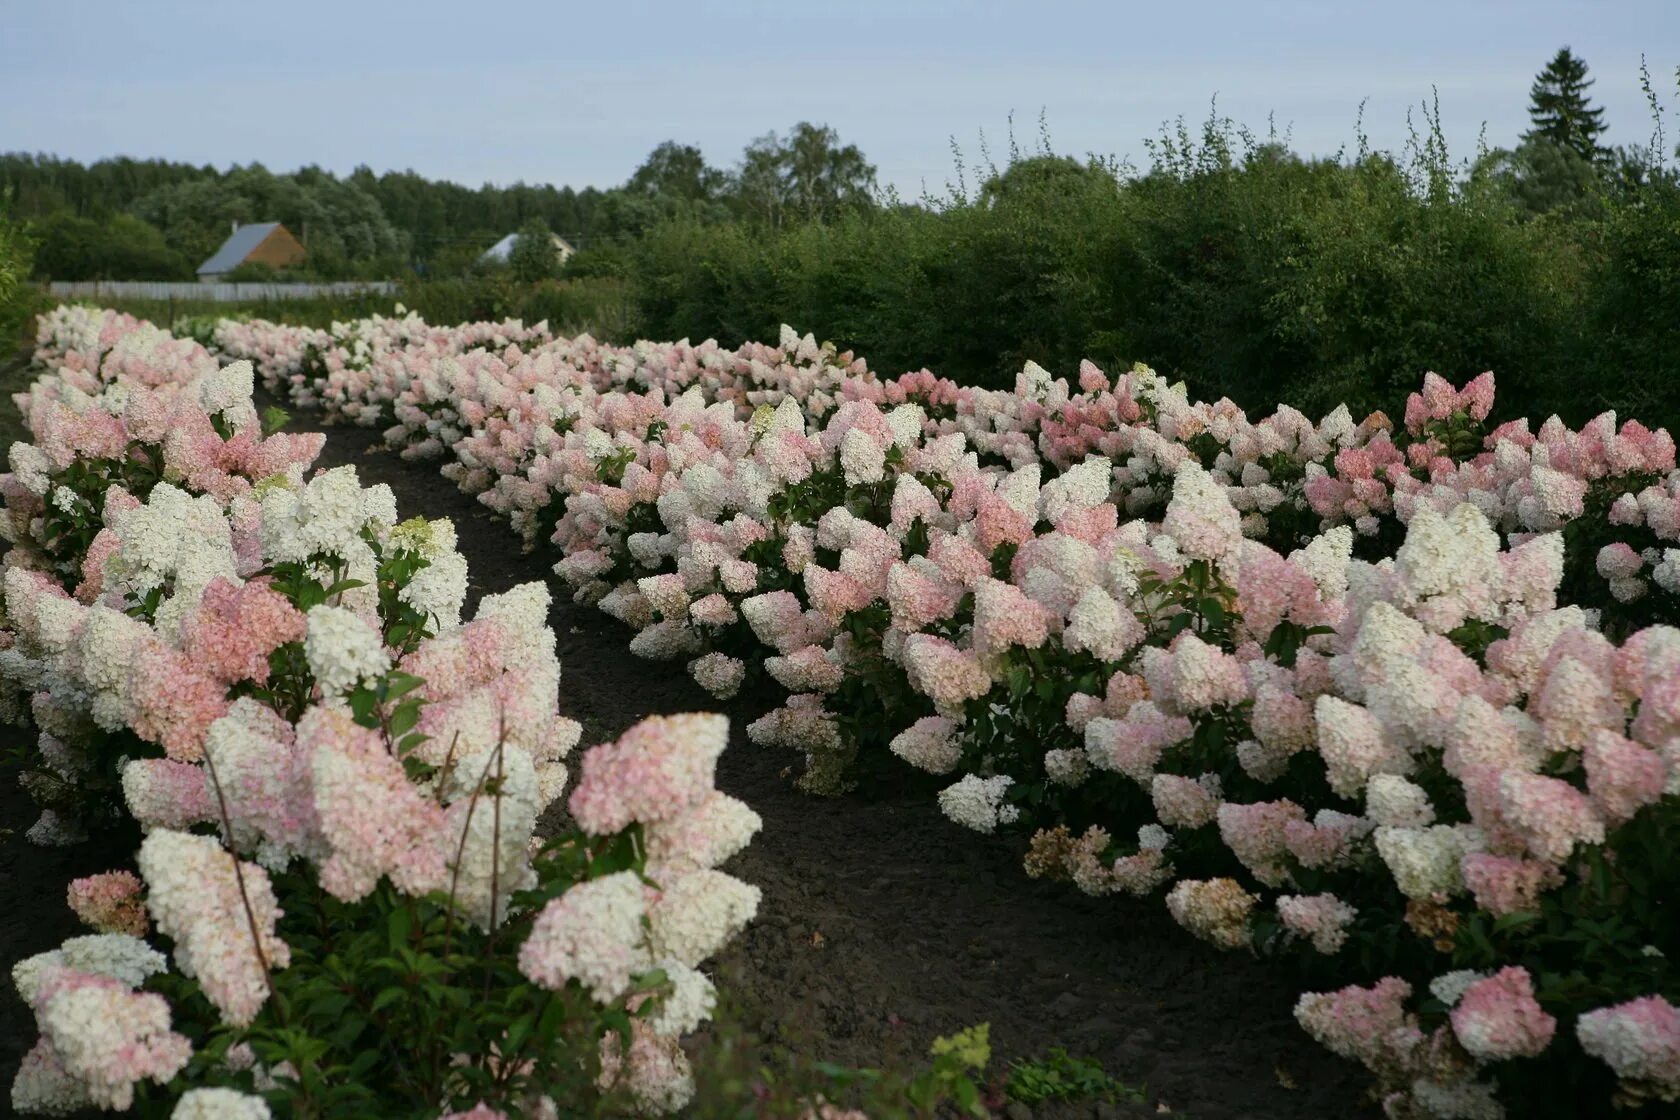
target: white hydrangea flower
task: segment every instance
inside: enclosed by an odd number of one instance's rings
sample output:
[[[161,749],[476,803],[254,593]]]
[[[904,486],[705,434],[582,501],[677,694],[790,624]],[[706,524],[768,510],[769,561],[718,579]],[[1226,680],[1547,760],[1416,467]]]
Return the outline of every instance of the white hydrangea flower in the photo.
[[[913,403],[907,403],[898,406],[887,413],[886,417],[894,445],[907,449],[913,447],[920,438],[926,421],[926,413],[920,405]]]
[[[1044,762],[1047,777],[1052,783],[1072,787],[1082,784],[1090,774],[1090,761],[1085,751],[1077,749],[1057,749],[1046,752]]]
[[[530,755],[522,750],[492,748],[474,752],[458,759],[443,795],[451,802],[447,826],[451,890],[459,907],[480,930],[505,920],[512,893],[536,886],[536,877],[527,853],[541,805],[537,775]],[[482,786],[495,783],[494,804]]]
[[[1430,981],[1429,990],[1433,996],[1448,1007],[1453,1007],[1470,987],[1480,980],[1486,978],[1489,974],[1485,972],[1469,969],[1446,972]]]
[[[661,885],[664,890],[648,909],[648,945],[656,959],[673,959],[692,968],[720,950],[756,915],[761,897],[760,889],[717,870],[705,869],[682,875]]]
[[[468,584],[468,567],[466,559],[457,550],[457,538],[453,523],[445,517],[431,521],[415,518],[396,526],[390,534],[390,543],[396,547],[419,553],[428,563],[399,592],[399,599],[416,610],[436,619],[438,630],[442,634],[458,627]]]
[[[1018,818],[1018,808],[1004,802],[1005,794],[1015,780],[1006,774],[983,779],[976,775],[970,774],[940,792],[938,798],[941,810],[947,818],[965,827],[984,833],[993,833],[999,824],[1011,823]]]
[[[716,1005],[716,988],[704,974],[678,960],[665,959],[655,963],[665,973],[673,988],[662,1000],[658,1009],[648,1021],[649,1026],[659,1037],[675,1039],[696,1029],[702,1022],[711,1017]]]
[[[232,549],[230,530],[223,510],[211,496],[193,497],[169,483],[157,484],[144,505],[115,513],[110,519],[110,527],[121,542],[106,564],[107,588],[116,586],[140,598],[155,590],[172,587],[176,594],[190,594],[193,601],[218,574],[237,582],[236,562]]]
[[[1070,613],[1064,633],[1064,643],[1071,651],[1087,650],[1102,661],[1118,661],[1143,635],[1141,626],[1131,614],[1100,587],[1088,586]]]
[[[1378,825],[1400,828],[1425,828],[1434,822],[1435,814],[1426,791],[1402,776],[1380,773],[1372,776],[1365,789],[1366,815]]]
[[[884,449],[874,438],[859,428],[855,427],[847,430],[840,443],[839,454],[840,464],[848,485],[865,485],[879,482],[884,478],[885,464]]]
[[[254,368],[249,360],[238,360],[200,377],[194,382],[199,405],[207,414],[230,413],[237,431],[255,416],[251,400],[254,388]]]
[[[1164,850],[1170,842],[1172,836],[1167,829],[1158,824],[1152,824],[1141,825],[1138,831],[1138,842],[1140,850]]]
[[[299,491],[278,487],[264,493],[262,508],[262,533],[264,553],[275,561],[303,561],[321,553],[353,560],[368,549],[359,534],[369,523],[383,530],[396,526],[396,501],[388,485],[361,488],[354,465],[319,472]]]
[[[171,1114],[171,1120],[271,1120],[271,1112],[264,1098],[224,1088],[196,1088],[187,1091],[179,1100]]]
[[[14,475],[23,487],[36,496],[44,497],[51,486],[50,476],[54,466],[46,453],[34,444],[19,441],[13,443],[8,453],[8,462]]]
[[[1373,834],[1377,852],[1393,875],[1401,892],[1411,899],[1426,900],[1436,895],[1453,895],[1462,889],[1460,862],[1465,850],[1463,838],[1452,826],[1437,825],[1427,828],[1378,827]]]
[[[365,681],[382,676],[391,669],[390,657],[377,630],[346,608],[324,604],[311,608],[307,615],[307,629],[304,641],[305,657],[318,685],[327,696],[339,696],[352,690]]]
[[[1348,589],[1347,568],[1352,556],[1354,533],[1347,525],[1338,525],[1313,538],[1306,546],[1291,553],[1287,559],[1309,575],[1318,587],[1321,596],[1327,601],[1334,601],[1342,596]]]

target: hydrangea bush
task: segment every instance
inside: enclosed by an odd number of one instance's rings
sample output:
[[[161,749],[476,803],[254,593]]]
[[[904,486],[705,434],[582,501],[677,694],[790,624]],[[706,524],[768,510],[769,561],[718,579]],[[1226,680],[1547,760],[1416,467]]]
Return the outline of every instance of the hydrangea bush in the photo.
[[[637,654],[680,661],[717,697],[776,686],[789,699],[750,728],[754,741],[803,751],[805,788],[831,793],[863,778],[922,783],[941,774],[940,807],[965,827],[1030,834],[1028,873],[1064,877],[1090,893],[1161,894],[1179,924],[1217,946],[1292,957],[1313,985],[1357,983],[1303,997],[1297,1016],[1315,1038],[1370,1067],[1394,1117],[1525,1115],[1577,1092],[1625,1104],[1674,1102],[1679,933],[1671,912],[1680,767],[1680,473],[1669,433],[1607,414],[1585,425],[1498,423],[1492,374],[1457,388],[1430,374],[1395,423],[1379,412],[1358,422],[1342,407],[1315,421],[1286,406],[1256,421],[1229,402],[1198,403],[1141,366],[1114,379],[1087,362],[1074,386],[1029,363],[1011,393],[974,390],[919,372],[891,379],[788,329],[776,345],[603,344],[477,326],[455,332],[375,321],[349,345],[258,322],[217,333],[223,351],[255,360],[266,383],[335,418],[377,427],[408,456],[442,458],[444,474],[562,557],[555,569],[576,594],[632,626]]]
[[[62,477],[96,461],[112,467],[93,540],[74,566],[20,499],[4,576],[7,642],[0,673],[41,727],[40,753],[84,809],[100,791],[141,834],[133,866],[70,883],[66,901],[95,932],[19,963],[11,979],[41,1030],[10,1091],[16,1111],[52,1115],[92,1107],[161,1116],[551,1115],[595,1099],[618,1114],[673,1112],[693,1093],[681,1039],[710,1015],[716,995],[700,967],[755,915],[758,891],[717,869],[758,831],[757,814],[712,785],[728,726],[721,715],[655,717],[583,755],[566,831],[538,837],[538,816],[564,796],[579,726],[556,712],[560,674],[546,588],[536,583],[482,599],[472,620],[460,619],[468,576],[448,522],[398,521],[389,489],[361,487],[352,467],[301,477],[320,440],[281,444],[277,471],[222,471],[222,491],[169,465],[138,494],[122,473],[151,451],[142,435],[103,436],[145,392],[159,391],[174,431],[207,425],[225,448],[249,433],[250,366],[171,372],[150,362],[193,363],[168,341],[126,346],[123,339],[152,330],[113,317],[59,312],[44,321],[43,356],[59,364],[32,392],[34,433],[57,432],[43,492],[7,477],[8,490],[50,500]],[[43,833],[78,823],[49,812]],[[109,349],[100,361],[64,341]]]

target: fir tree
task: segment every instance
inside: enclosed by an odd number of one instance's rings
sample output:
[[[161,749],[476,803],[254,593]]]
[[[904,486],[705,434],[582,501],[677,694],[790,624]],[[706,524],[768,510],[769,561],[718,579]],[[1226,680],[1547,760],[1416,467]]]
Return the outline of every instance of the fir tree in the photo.
[[[1598,143],[1598,137],[1606,130],[1602,120],[1603,109],[1591,107],[1586,91],[1594,82],[1587,77],[1587,64],[1564,46],[1541,72],[1531,88],[1530,114],[1533,127],[1525,136],[1526,140],[1542,139],[1572,150],[1586,160],[1599,161],[1606,152]]]

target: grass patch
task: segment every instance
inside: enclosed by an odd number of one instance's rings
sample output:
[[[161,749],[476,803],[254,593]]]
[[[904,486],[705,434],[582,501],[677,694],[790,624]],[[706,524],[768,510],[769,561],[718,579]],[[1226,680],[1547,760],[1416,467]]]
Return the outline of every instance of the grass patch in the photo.
[[[1147,1097],[1143,1088],[1134,1088],[1112,1077],[1097,1060],[1073,1056],[1061,1048],[1052,1048],[1039,1058],[1017,1060],[1011,1064],[1006,1091],[1009,1099],[1030,1105],[1053,1100],[1087,1100],[1111,1102],[1146,1103]]]

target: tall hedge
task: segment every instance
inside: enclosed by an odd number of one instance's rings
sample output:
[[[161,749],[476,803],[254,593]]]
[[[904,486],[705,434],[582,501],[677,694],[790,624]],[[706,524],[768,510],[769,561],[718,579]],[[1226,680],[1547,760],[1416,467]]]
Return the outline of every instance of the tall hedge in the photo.
[[[885,373],[923,367],[978,385],[1007,384],[1026,358],[1069,374],[1082,356],[1113,366],[1140,360],[1190,382],[1195,392],[1262,408],[1281,400],[1315,409],[1344,400],[1357,409],[1394,406],[1428,369],[1459,380],[1493,368],[1509,408],[1579,421],[1608,406],[1665,424],[1679,424],[1680,193],[1668,179],[1586,208],[1535,216],[1494,175],[1458,173],[1443,163],[1367,154],[1348,160],[1302,160],[1274,146],[1253,145],[1240,158],[1219,147],[1184,148],[1143,176],[1124,178],[1102,165],[1042,156],[1014,164],[973,198],[946,205],[893,206],[827,223],[772,231],[741,224],[670,223],[652,231],[626,259],[637,297],[639,334],[657,338],[768,339],[783,321],[860,352]]]

